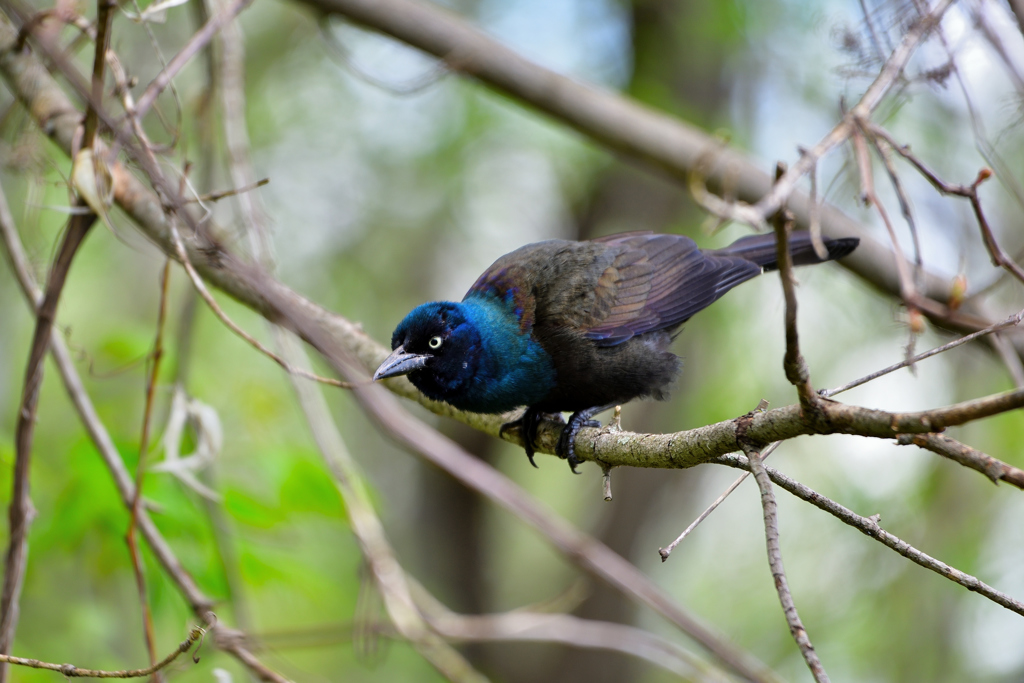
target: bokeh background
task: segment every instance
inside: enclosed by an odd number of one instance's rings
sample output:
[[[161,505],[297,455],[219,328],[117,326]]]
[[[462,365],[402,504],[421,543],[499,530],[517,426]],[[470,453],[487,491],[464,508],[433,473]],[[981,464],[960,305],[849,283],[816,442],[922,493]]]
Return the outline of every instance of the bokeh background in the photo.
[[[741,226],[715,227],[679,184],[618,158],[548,118],[459,76],[439,74],[435,59],[336,19],[325,24],[299,3],[261,0],[244,13],[247,116],[257,173],[271,182],[258,191],[272,228],[277,275],[300,293],[362,325],[381,344],[408,310],[427,299],[457,299],[495,258],[527,242],[641,230],[688,234],[705,247],[720,247],[746,233]],[[224,328],[194,297],[181,272],[173,273],[167,346],[154,420],[160,435],[176,382],[218,412],[224,448],[201,478],[223,497],[211,503],[168,474],[151,473],[144,489],[158,525],[225,619],[262,639],[265,662],[300,681],[436,681],[440,676],[407,646],[373,634],[384,614],[366,576],[338,494],[312,442],[286,375]],[[454,3],[451,8],[528,58],[572,77],[620,91],[717,134],[771,166],[819,140],[866,87],[915,11],[912,3],[839,0],[635,0],[484,0]],[[685,605],[790,680],[811,680],[781,613],[766,562],[759,497],[748,481],[662,564],[658,552],[734,479],[737,472],[707,465],[691,471],[618,471],[613,474],[614,501],[602,500],[600,469],[585,464],[580,477],[546,455],[534,471],[518,449],[417,409],[417,413],[634,562]],[[782,547],[796,603],[827,670],[838,681],[1024,681],[1024,619],[918,567],[821,512],[779,493]],[[125,533],[129,517],[50,367],[41,397],[32,478],[35,520],[15,655],[93,667],[142,667],[145,653]],[[500,611],[558,598],[582,616],[632,623],[686,643],[657,617],[585,577],[518,521],[383,440],[344,391],[328,391],[331,408],[354,455],[369,474],[375,502],[403,565],[451,608],[468,614]],[[834,436],[788,442],[771,458],[774,466],[864,515],[879,514],[888,531],[1015,596],[1024,596],[1024,496],[930,454],[880,441]],[[1021,93],[1007,64],[1024,65],[1024,41],[1007,5],[979,0],[954,6],[943,25],[959,74],[942,73],[948,57],[936,40],[923,49],[877,118],[949,181],[967,184],[995,157],[1006,165],[982,193],[989,219],[1009,253],[1024,246],[1021,224]],[[94,229],[73,268],[57,318],[99,411],[132,466],[138,459],[147,354],[153,344],[162,256],[116,213],[112,229]],[[745,414],[763,398],[778,407],[796,400],[782,372],[783,304],[777,277],[765,277],[743,286],[688,323],[674,346],[686,365],[671,402],[626,405],[622,424],[633,431],[677,431]],[[902,307],[837,265],[799,271],[801,341],[816,387],[832,387],[902,359],[909,335]],[[24,111],[4,88],[0,179],[38,273],[44,273],[66,217],[68,162],[37,134]],[[967,202],[940,196],[904,166],[927,268],[945,277],[965,274],[970,293],[988,287],[994,319],[1019,311],[1023,297],[989,265]],[[983,346],[967,346],[849,392],[844,401],[891,410],[920,410],[1012,387],[1000,360]],[[475,644],[463,651],[495,681],[668,681],[670,674],[621,655],[534,644]],[[9,502],[15,414],[33,322],[5,261],[0,264],[0,502]],[[200,60],[178,78],[182,155],[198,163],[200,191],[229,187],[219,127],[203,130],[209,90]],[[848,152],[841,150],[818,168],[818,192],[887,239],[876,212],[860,204],[858,174]],[[146,567],[160,653],[183,639],[192,615],[146,551]],[[1013,465],[1024,466],[1019,412],[953,430],[953,435]],[[118,15],[113,46],[144,85],[159,68],[143,28]],[[174,667],[174,680],[247,679],[235,662],[209,648],[200,664]],[[188,3],[151,28],[170,55],[196,27]],[[229,315],[262,339],[270,335],[258,316],[220,295]],[[245,246],[233,203],[225,199],[214,214],[240,249]],[[897,220],[899,208],[880,167],[876,167],[877,192]],[[1007,62],[978,29],[977,14],[1001,37]],[[951,338],[929,327],[915,342],[922,351]],[[14,681],[52,681],[54,674],[14,669]],[[910,250],[908,227],[896,220],[901,242]],[[160,106],[174,118],[170,96]]]

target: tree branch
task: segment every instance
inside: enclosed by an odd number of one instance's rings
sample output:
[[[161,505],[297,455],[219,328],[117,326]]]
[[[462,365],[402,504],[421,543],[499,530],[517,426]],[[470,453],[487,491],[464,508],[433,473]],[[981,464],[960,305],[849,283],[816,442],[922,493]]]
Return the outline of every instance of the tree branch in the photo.
[[[15,460],[13,474],[13,487],[9,511],[9,544],[5,558],[3,582],[0,594],[0,654],[8,654],[13,643],[19,612],[19,600],[27,562],[27,534],[34,512],[29,495],[29,475],[37,406],[43,377],[43,362],[48,349],[57,306],[74,256],[96,219],[96,215],[90,211],[72,216],[49,274],[45,292],[36,314],[36,324],[25,373],[25,381],[18,412],[15,437]],[[0,683],[7,680],[8,667],[0,662]]]
[[[160,671],[172,663],[182,654],[188,651],[194,643],[200,640],[205,634],[205,630],[199,627],[193,627],[185,640],[181,642],[177,648],[163,659],[149,667],[143,669],[121,670],[103,670],[85,669],[69,664],[58,664],[0,654],[0,662],[31,668],[48,670],[58,672],[68,678],[76,677],[91,678],[117,678],[121,679],[145,677]],[[198,657],[194,657],[194,661],[199,662]]]
[[[861,516],[804,485],[771,468],[765,467],[772,482],[799,498],[827,512],[846,524],[860,531],[917,564],[938,574],[1024,617],[1024,603],[990,586],[976,578],[926,554],[881,528],[877,517],[869,518]],[[750,466],[746,457],[734,454],[716,459],[718,463],[750,471]]]
[[[769,477],[761,460],[761,455],[758,449],[744,442],[744,452],[747,456],[749,467],[759,488],[762,507],[768,558],[776,590],[791,634],[817,683],[829,683],[829,678],[821,663],[798,614],[787,580],[782,559],[778,528],[777,506]]]

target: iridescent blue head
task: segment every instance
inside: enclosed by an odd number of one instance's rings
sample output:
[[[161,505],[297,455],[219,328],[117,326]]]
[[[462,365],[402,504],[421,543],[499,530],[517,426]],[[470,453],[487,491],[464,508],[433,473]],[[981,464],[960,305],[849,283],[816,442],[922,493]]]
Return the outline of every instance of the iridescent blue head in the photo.
[[[446,402],[462,410],[485,413],[500,413],[540,401],[554,386],[555,374],[549,355],[527,332],[522,331],[513,313],[502,302],[488,298],[475,298],[462,302],[433,302],[419,305],[399,324],[392,336],[392,353],[375,372],[374,380],[404,375],[429,398]]]

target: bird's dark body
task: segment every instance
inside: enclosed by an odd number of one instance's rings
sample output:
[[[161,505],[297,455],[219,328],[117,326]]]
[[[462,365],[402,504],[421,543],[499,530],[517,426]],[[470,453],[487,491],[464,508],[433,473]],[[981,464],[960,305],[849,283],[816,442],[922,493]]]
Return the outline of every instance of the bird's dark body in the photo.
[[[777,266],[774,235],[748,236],[719,251],[701,251],[691,239],[676,235],[629,233],[583,242],[553,240],[525,246],[497,259],[469,290],[461,303],[435,302],[418,306],[399,324],[392,338],[393,355],[377,370],[377,379],[405,373],[427,396],[473,412],[499,413],[527,405],[526,421],[535,423],[540,412],[589,412],[598,407],[624,403],[640,397],[665,398],[680,369],[680,361],[668,348],[679,325],[739,284]],[[793,233],[789,248],[796,265],[820,263],[807,233]],[[825,240],[829,260],[845,256],[857,246],[857,239]],[[568,456],[573,464],[572,439],[579,424],[568,434]],[[527,452],[533,453],[527,424]]]
[[[615,402],[622,403],[643,396],[665,397],[665,391],[679,373],[679,360],[668,350],[672,336],[669,330],[653,330],[613,344],[587,335],[606,318],[615,302],[614,282],[609,272],[615,272],[615,262],[630,250],[628,245],[552,240],[522,247],[500,258],[478,280],[465,298],[500,295],[517,288],[513,298],[532,335],[551,359],[556,380],[547,394],[531,405],[545,412],[575,411]]]

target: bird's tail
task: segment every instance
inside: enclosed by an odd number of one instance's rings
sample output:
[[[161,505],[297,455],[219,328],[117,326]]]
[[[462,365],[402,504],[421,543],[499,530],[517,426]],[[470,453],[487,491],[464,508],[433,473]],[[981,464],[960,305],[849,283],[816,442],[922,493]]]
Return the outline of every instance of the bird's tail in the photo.
[[[789,250],[795,266],[815,264],[844,257],[853,251],[859,244],[859,238],[842,238],[836,239],[822,238],[828,254],[826,259],[820,259],[814,249],[809,232],[796,231],[790,234],[788,242]],[[759,234],[744,237],[715,253],[723,255],[739,257],[759,265],[766,271],[774,270],[778,268],[776,245],[776,238],[774,234]]]

